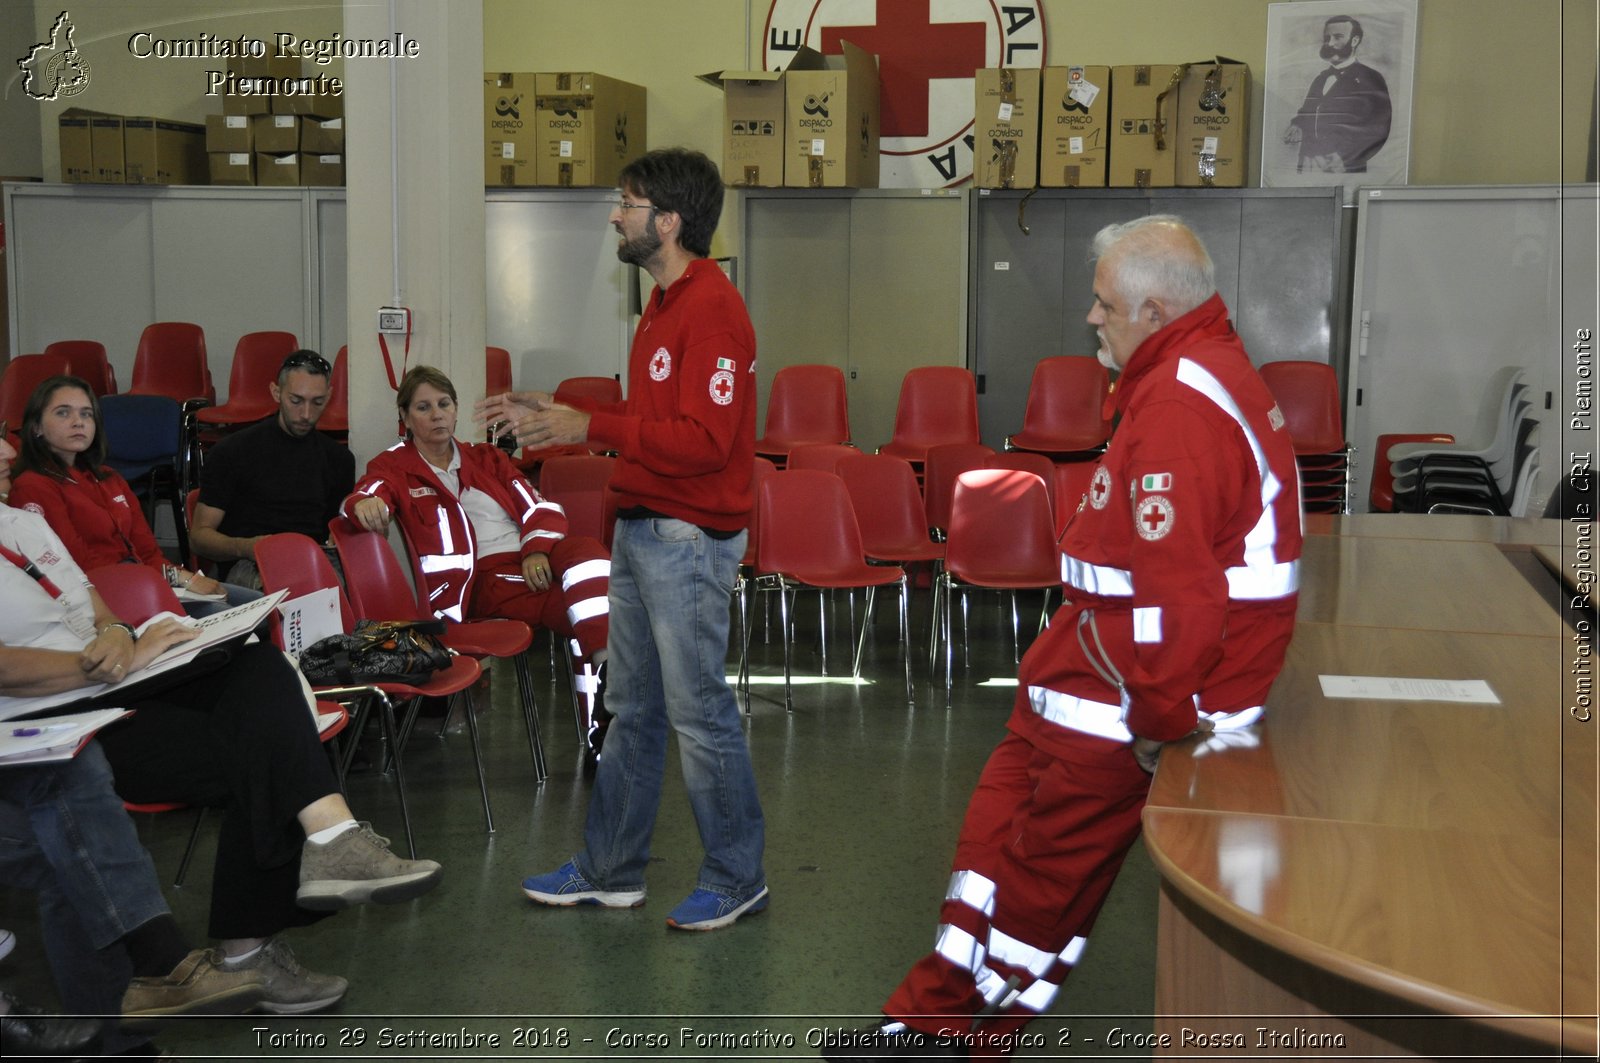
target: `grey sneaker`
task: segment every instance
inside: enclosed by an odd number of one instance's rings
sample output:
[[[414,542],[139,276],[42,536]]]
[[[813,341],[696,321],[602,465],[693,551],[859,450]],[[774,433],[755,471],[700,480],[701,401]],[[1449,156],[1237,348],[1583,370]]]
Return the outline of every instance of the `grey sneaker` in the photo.
[[[261,1010],[276,1014],[295,1014],[319,1010],[337,1003],[346,993],[349,984],[344,977],[309,972],[299,964],[288,945],[277,939],[271,939],[248,961],[238,965],[227,965],[228,970],[254,970],[260,973],[263,983],[263,995],[260,1005]]]
[[[196,949],[188,954],[168,975],[160,977],[136,977],[132,979],[122,999],[122,1014],[126,1020],[195,1013],[240,1013],[248,1011],[261,1001],[263,994],[263,979],[260,971],[252,969],[229,970],[223,967],[221,953],[211,949]]]
[[[398,857],[389,848],[389,840],[376,834],[368,823],[362,822],[325,844],[319,845],[307,840],[303,848],[297,902],[301,907],[318,911],[332,911],[367,902],[398,903],[420,896],[435,887],[442,876],[442,867],[432,860],[409,860]]]

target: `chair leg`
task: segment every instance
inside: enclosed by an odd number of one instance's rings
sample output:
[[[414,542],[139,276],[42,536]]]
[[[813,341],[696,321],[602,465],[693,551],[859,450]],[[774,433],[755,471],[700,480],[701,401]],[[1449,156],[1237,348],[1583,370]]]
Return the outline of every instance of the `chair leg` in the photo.
[[[865,608],[857,639],[853,668],[853,677],[859,679],[860,675],[865,643],[874,612],[876,587],[867,587]]]
[[[385,740],[389,746],[401,814],[409,852],[412,859],[416,859],[416,848],[409,813],[404,778],[398,726],[395,719],[393,702],[386,692],[380,690],[375,693],[381,706],[380,721]],[[417,698],[413,702],[421,701]]]
[[[786,581],[780,576],[778,580],[780,615],[780,625],[783,637],[784,654],[785,707],[788,712],[793,712],[791,669],[791,645],[793,638],[793,632],[790,622],[788,592]]]
[[[492,834],[495,830],[493,822],[485,770],[482,758],[480,738],[472,690],[469,687],[460,692],[464,699],[467,724],[472,747],[474,760],[486,822],[486,832]]]
[[[912,588],[908,577],[903,575],[900,584],[900,625],[902,653],[904,664],[908,707],[914,707],[914,688],[909,625],[909,599]]]
[[[529,648],[516,655],[514,659],[521,705],[527,731],[531,758],[534,769],[536,783],[544,783],[548,774],[533,690],[530,657],[532,650],[531,643]]]
[[[174,888],[181,888],[185,880],[187,870],[199,838],[207,810],[203,805],[198,807],[195,819],[183,856],[182,856],[174,884]]]

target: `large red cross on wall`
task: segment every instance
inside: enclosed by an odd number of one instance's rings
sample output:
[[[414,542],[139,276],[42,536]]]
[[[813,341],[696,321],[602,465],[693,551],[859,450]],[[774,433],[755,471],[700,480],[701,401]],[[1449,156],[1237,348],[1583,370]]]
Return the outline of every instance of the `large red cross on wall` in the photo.
[[[926,137],[929,132],[929,81],[935,78],[968,78],[986,62],[986,29],[981,22],[933,23],[930,17],[930,0],[877,0],[877,25],[822,26],[822,53],[840,55],[842,39],[878,56],[881,88],[880,130],[883,137]]]

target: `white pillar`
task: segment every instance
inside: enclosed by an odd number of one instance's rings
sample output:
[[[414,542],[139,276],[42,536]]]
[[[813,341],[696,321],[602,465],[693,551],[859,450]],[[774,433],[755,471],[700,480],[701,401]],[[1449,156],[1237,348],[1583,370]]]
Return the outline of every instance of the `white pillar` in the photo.
[[[378,308],[396,303],[413,311],[409,365],[436,365],[452,378],[465,411],[458,434],[463,440],[477,437],[469,410],[483,390],[485,358],[485,232],[482,113],[483,27],[481,4],[426,0],[344,0],[344,34],[348,40],[391,40],[396,31],[417,42],[416,58],[346,60],[345,73],[350,413],[350,444],[359,466],[397,440],[394,398],[385,370],[377,332]],[[398,381],[406,356],[404,337],[388,336],[387,342]]]

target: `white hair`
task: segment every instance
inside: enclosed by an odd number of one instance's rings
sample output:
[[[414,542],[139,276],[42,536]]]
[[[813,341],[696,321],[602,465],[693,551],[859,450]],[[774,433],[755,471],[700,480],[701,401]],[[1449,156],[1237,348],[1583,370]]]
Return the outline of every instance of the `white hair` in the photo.
[[[1093,237],[1092,256],[1096,260],[1111,257],[1110,273],[1120,298],[1126,303],[1130,321],[1135,320],[1140,309],[1149,298],[1165,303],[1177,317],[1201,305],[1216,292],[1214,264],[1198,237],[1177,215],[1157,214],[1105,226]]]

